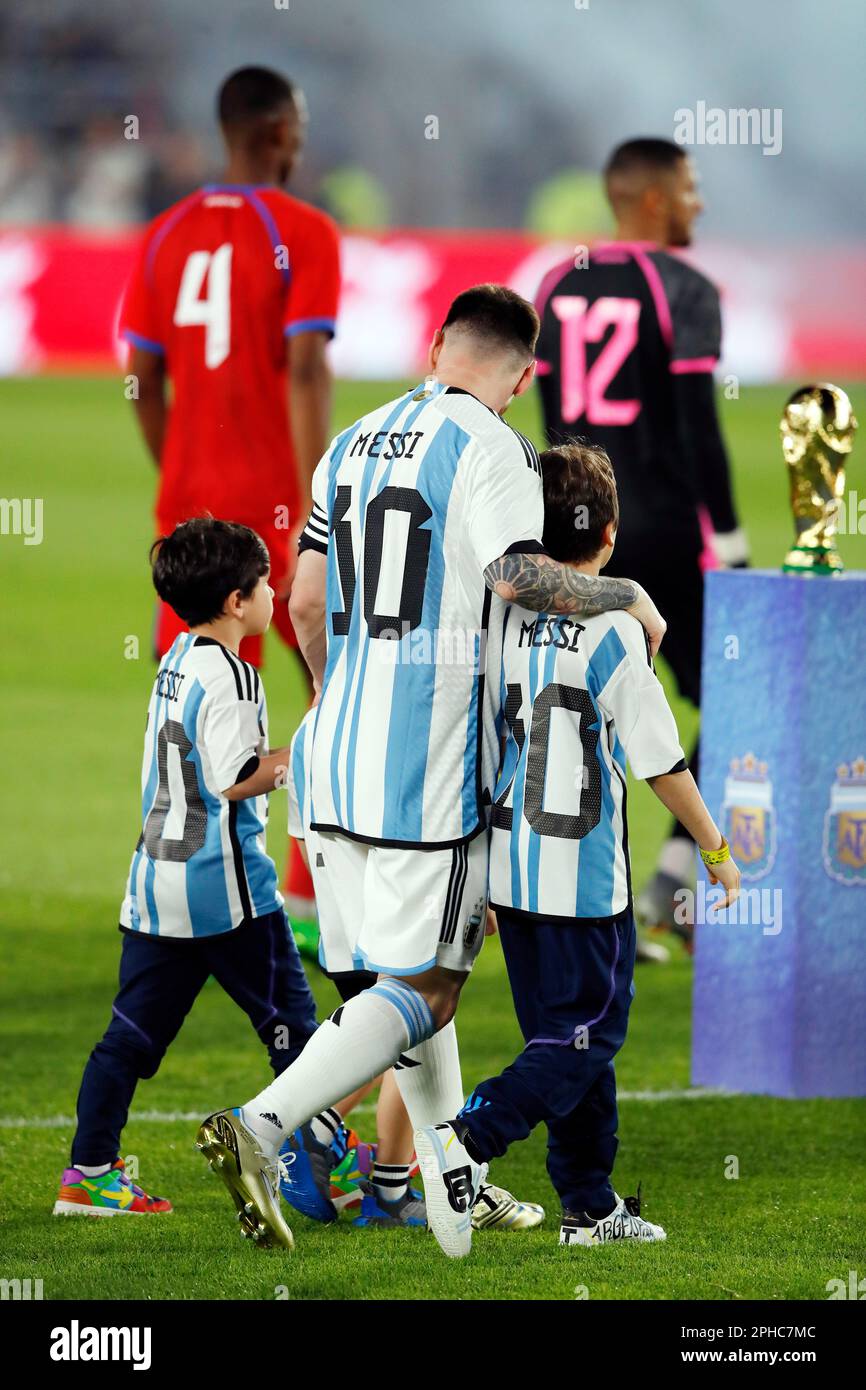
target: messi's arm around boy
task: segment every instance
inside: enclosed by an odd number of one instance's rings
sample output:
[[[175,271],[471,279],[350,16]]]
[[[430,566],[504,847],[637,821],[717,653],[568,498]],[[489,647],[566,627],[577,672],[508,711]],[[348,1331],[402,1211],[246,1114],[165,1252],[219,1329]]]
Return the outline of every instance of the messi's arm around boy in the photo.
[[[636,581],[594,575],[558,561],[541,549],[534,552],[521,550],[505,554],[485,567],[484,576],[487,586],[505,600],[539,612],[572,613],[580,617],[590,617],[616,609],[626,610],[645,627],[653,655],[658,651],[667,625],[649,595]]]
[[[487,586],[505,600],[538,611],[573,613],[582,618],[616,609],[626,610],[645,627],[653,654],[658,650],[667,626],[652,600],[639,584],[631,580],[593,576],[561,563],[539,549],[536,553],[516,552],[506,554],[484,567],[484,579]],[[290,603],[290,613],[303,655],[319,690],[324,672],[326,649],[325,626],[325,591],[326,557],[315,550],[305,549],[299,557]]]

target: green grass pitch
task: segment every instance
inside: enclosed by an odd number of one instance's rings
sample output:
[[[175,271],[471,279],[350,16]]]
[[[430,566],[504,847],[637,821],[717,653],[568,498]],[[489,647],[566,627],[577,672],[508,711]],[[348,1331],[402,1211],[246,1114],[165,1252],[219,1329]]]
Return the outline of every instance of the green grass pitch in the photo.
[[[669,968],[640,967],[630,1035],[617,1066],[623,1098],[616,1187],[627,1194],[642,1180],[645,1212],[669,1229],[666,1246],[559,1251],[554,1198],[545,1173],[542,1134],[517,1147],[494,1169],[498,1181],[549,1209],[546,1225],[532,1235],[480,1234],[469,1261],[448,1263],[425,1232],[385,1233],[323,1228],[296,1216],[294,1254],[260,1253],[240,1241],[224,1191],[193,1148],[194,1120],[154,1121],[147,1114],[198,1116],[257,1090],[268,1073],[265,1055],[245,1019],[213,984],[206,988],[156,1079],[141,1085],[123,1144],[150,1190],[172,1197],[175,1214],[143,1221],[54,1220],[50,1214],[60,1172],[67,1160],[76,1091],[85,1057],[108,1020],[118,957],[117,911],[137,825],[142,726],[152,673],[149,651],[152,602],[146,561],[154,480],[118,381],[103,379],[30,379],[0,384],[3,494],[44,500],[44,541],[28,548],[20,537],[0,536],[3,607],[3,806],[0,893],[2,912],[0,1163],[0,1277],[42,1278],[45,1298],[611,1299],[826,1298],[827,1281],[864,1266],[862,1181],[858,1181],[866,1124],[861,1101],[788,1102],[756,1098],[645,1096],[688,1089],[691,965],[677,947]],[[777,566],[791,538],[791,524],[776,426],[786,389],[748,388],[721,406],[756,564]],[[466,1088],[509,1061],[519,1044],[497,942],[490,941],[463,1000],[460,1029]],[[270,639],[266,676],[273,736],[287,739],[302,711],[302,683],[277,639]],[[645,786],[629,797],[634,878],[649,872],[666,822]],[[341,384],[336,397],[337,427],[395,393],[387,384]],[[274,795],[269,843],[282,862],[285,802]],[[866,537],[842,539],[842,555],[851,567],[866,568]],[[513,420],[539,438],[536,402],[521,400]],[[850,485],[864,494],[861,445],[850,466]],[[684,742],[694,730],[693,713],[674,699]],[[329,983],[312,979],[323,1010],[335,1004]],[[860,418],[866,417],[866,390],[852,392]],[[725,1178],[731,1155],[738,1159],[739,1178]],[[373,1123],[368,1111],[357,1118],[362,1131]]]

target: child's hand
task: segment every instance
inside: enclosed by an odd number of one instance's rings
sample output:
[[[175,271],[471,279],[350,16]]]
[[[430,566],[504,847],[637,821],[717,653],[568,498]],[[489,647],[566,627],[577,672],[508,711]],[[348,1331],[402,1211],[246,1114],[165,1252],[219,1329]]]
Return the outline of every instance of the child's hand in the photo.
[[[498,933],[498,925],[496,915],[492,909],[487,907],[487,917],[485,927],[485,936],[489,937]]]
[[[741,875],[738,866],[732,857],[722,863],[714,865],[712,869],[708,867],[707,871],[712,885],[719,883],[727,891],[724,900],[717,906],[721,908],[729,905],[735,901],[739,895]]]

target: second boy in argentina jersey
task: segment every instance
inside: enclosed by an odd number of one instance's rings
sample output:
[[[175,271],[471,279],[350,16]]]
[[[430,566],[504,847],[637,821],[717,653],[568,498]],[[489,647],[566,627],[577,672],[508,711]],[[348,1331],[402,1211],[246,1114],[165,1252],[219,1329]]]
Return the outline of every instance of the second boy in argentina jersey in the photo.
[[[626,821],[626,761],[637,778],[655,777],[685,766],[675,722],[648,657],[643,628],[629,615],[616,611],[581,621],[569,616],[538,614],[514,605],[505,616],[500,696],[505,748],[493,803],[490,872],[490,905],[545,918],[608,918],[626,910],[631,900]]]

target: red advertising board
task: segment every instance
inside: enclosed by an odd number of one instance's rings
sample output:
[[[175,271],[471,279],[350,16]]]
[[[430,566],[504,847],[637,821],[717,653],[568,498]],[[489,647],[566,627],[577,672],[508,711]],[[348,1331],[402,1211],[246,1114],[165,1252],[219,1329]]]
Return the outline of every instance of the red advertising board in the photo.
[[[333,349],[334,366],[339,375],[360,378],[408,378],[422,371],[426,345],[452,297],[466,286],[483,281],[504,281],[531,297],[548,267],[574,253],[573,243],[542,244],[518,233],[437,233],[412,230],[378,235],[347,234],[343,243],[344,286],[338,333]],[[859,249],[759,248],[706,244],[689,257],[721,285],[725,321],[725,353],[721,370],[746,381],[825,377],[856,378],[866,374],[866,252]],[[118,308],[140,233],[135,230],[101,235],[58,228],[32,229],[0,228],[0,374],[116,369],[122,357],[116,334]]]

